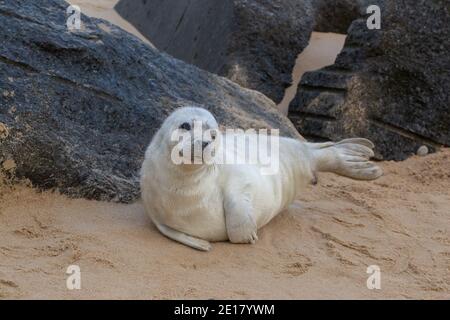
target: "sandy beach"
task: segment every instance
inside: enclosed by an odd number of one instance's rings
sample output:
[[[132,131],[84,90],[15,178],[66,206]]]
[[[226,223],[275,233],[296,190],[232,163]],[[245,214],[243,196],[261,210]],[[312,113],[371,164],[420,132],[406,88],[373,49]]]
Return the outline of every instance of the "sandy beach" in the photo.
[[[378,180],[370,182],[355,181],[329,174],[320,175],[319,186],[311,187],[302,194],[290,209],[284,212],[259,232],[259,240],[256,245],[235,245],[228,243],[215,243],[210,253],[198,252],[167,239],[157,232],[139,202],[131,205],[124,205],[67,198],[57,193],[39,192],[27,186],[1,186],[0,201],[0,298],[126,299],[219,298],[254,299],[340,299],[344,298],[369,299],[393,298],[450,299],[450,228],[449,224],[450,188],[450,150],[446,150],[424,157],[416,156],[404,162],[381,162],[385,175]],[[66,287],[66,268],[73,264],[81,267],[82,290],[69,291]],[[368,290],[366,268],[370,265],[378,265],[381,270],[381,290]]]

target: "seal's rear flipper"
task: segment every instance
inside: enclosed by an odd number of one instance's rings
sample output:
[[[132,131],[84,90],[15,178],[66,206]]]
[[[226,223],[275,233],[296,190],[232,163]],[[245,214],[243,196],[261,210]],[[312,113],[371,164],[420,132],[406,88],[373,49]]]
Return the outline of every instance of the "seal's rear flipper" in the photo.
[[[159,231],[164,235],[171,239],[193,248],[199,250],[204,251],[208,251],[212,248],[209,242],[201,239],[196,238],[175,230],[169,227],[159,223],[155,223]]]
[[[344,176],[360,180],[372,180],[381,176],[383,172],[380,167],[368,160],[374,156],[373,150],[374,146],[372,142],[366,139],[360,138],[354,138],[352,139],[346,139],[336,143],[331,142],[323,143],[308,143],[313,155],[315,167],[316,171],[327,172],[332,172]]]

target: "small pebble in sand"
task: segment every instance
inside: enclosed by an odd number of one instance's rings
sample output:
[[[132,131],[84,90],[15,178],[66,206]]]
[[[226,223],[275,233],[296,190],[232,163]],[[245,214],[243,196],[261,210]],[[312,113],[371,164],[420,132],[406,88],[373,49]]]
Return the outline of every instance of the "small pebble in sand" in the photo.
[[[426,156],[429,152],[428,147],[424,145],[422,145],[422,146],[418,148],[417,153],[417,155],[422,156]]]

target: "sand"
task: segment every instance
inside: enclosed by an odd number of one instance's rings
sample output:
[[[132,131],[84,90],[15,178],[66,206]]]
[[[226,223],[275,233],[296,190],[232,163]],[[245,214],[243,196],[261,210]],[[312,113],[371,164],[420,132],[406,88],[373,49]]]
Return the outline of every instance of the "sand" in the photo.
[[[378,180],[370,182],[355,181],[330,174],[320,174],[319,186],[309,187],[288,210],[282,213],[259,232],[259,241],[254,245],[236,245],[228,243],[215,243],[211,252],[199,252],[169,240],[159,234],[144,212],[141,204],[124,205],[67,198],[56,193],[36,191],[28,186],[0,186],[0,298],[33,298],[92,299],[97,298],[138,299],[194,298],[280,299],[345,298],[368,299],[395,298],[442,299],[450,297],[450,148],[438,153],[422,157],[416,156],[403,162],[381,162],[386,174]],[[66,288],[66,268],[73,263],[81,268],[82,289],[71,291]],[[378,265],[381,270],[381,290],[369,290],[366,286],[368,265]]]

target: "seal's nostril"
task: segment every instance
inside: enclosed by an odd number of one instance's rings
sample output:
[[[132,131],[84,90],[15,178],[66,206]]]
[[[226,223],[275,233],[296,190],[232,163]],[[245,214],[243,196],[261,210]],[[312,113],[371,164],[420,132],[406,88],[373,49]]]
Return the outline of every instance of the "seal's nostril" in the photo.
[[[202,142],[202,148],[203,150],[208,146],[210,142]]]

